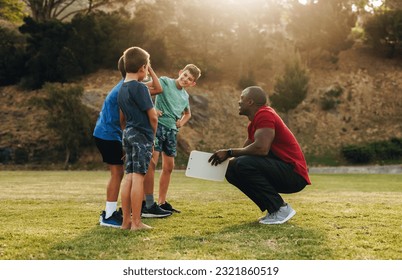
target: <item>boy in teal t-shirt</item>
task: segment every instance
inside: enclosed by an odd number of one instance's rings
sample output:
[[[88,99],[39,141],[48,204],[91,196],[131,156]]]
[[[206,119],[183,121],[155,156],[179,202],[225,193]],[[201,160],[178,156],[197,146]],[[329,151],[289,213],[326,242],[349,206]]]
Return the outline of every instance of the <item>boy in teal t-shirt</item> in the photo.
[[[155,105],[156,110],[159,112],[158,125],[155,140],[155,145],[151,163],[150,163],[147,175],[145,176],[144,187],[146,201],[142,211],[142,217],[153,217],[152,213],[148,213],[148,209],[153,203],[154,199],[153,195],[154,187],[154,176],[156,165],[159,159],[159,156],[162,152],[162,171],[159,182],[159,192],[158,203],[163,210],[179,212],[170,205],[166,200],[171,174],[174,168],[174,159],[177,154],[176,148],[177,146],[177,135],[179,128],[185,125],[191,117],[189,98],[186,88],[195,86],[197,79],[201,76],[201,72],[199,68],[193,64],[189,64],[179,71],[179,76],[176,80],[168,77],[160,77],[159,79],[163,92],[156,96]]]

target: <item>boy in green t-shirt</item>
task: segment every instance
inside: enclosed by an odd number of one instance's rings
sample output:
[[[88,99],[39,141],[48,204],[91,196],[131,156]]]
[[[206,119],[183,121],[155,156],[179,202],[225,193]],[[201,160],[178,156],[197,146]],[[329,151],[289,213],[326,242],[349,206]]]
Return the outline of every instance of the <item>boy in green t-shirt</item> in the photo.
[[[189,64],[179,71],[179,77],[176,79],[165,77],[158,78],[163,89],[162,93],[156,96],[155,107],[159,113],[158,124],[155,141],[155,146],[148,172],[144,181],[145,203],[142,209],[142,217],[156,217],[150,208],[154,201],[153,193],[154,189],[154,176],[156,165],[158,161],[160,153],[162,153],[162,171],[159,182],[159,192],[158,203],[162,209],[169,211],[181,212],[172,207],[166,200],[167,193],[170,181],[171,174],[174,168],[174,159],[177,154],[176,148],[177,146],[177,135],[179,128],[185,125],[191,117],[189,101],[189,96],[185,89],[196,85],[197,79],[201,76],[201,72],[199,68],[193,64]]]

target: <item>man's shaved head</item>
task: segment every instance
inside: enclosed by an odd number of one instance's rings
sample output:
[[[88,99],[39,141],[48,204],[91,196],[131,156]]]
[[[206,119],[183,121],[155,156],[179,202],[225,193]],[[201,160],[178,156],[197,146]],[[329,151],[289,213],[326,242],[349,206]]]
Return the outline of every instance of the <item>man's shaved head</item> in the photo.
[[[255,86],[250,86],[243,90],[243,92],[244,96],[252,100],[253,100],[254,104],[258,106],[261,106],[266,105],[267,101],[267,96],[265,92],[261,87]]]

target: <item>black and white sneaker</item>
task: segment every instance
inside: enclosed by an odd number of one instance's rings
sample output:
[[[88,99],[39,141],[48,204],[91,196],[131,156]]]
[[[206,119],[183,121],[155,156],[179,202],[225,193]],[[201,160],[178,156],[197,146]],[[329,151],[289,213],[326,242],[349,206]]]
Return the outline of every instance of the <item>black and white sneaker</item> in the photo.
[[[167,211],[158,206],[159,205],[155,202],[150,208],[148,208],[143,204],[142,210],[141,213],[141,217],[146,218],[163,218],[172,215],[172,213],[171,211]]]
[[[165,202],[165,203],[159,205],[161,209],[162,208],[164,210],[172,212],[181,213],[181,211],[174,208],[173,208],[171,204],[166,201]]]

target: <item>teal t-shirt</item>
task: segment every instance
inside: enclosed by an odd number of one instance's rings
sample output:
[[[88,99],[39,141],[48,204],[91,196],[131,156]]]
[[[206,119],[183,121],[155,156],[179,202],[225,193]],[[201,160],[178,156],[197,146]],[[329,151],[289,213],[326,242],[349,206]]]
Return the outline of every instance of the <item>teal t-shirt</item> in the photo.
[[[176,126],[176,121],[181,118],[183,113],[186,109],[190,109],[189,100],[189,96],[185,89],[178,89],[176,85],[175,80],[164,76],[158,78],[163,89],[162,93],[156,96],[155,103],[155,108],[163,112],[162,116],[158,117],[158,123],[163,125],[171,129],[179,130]]]

